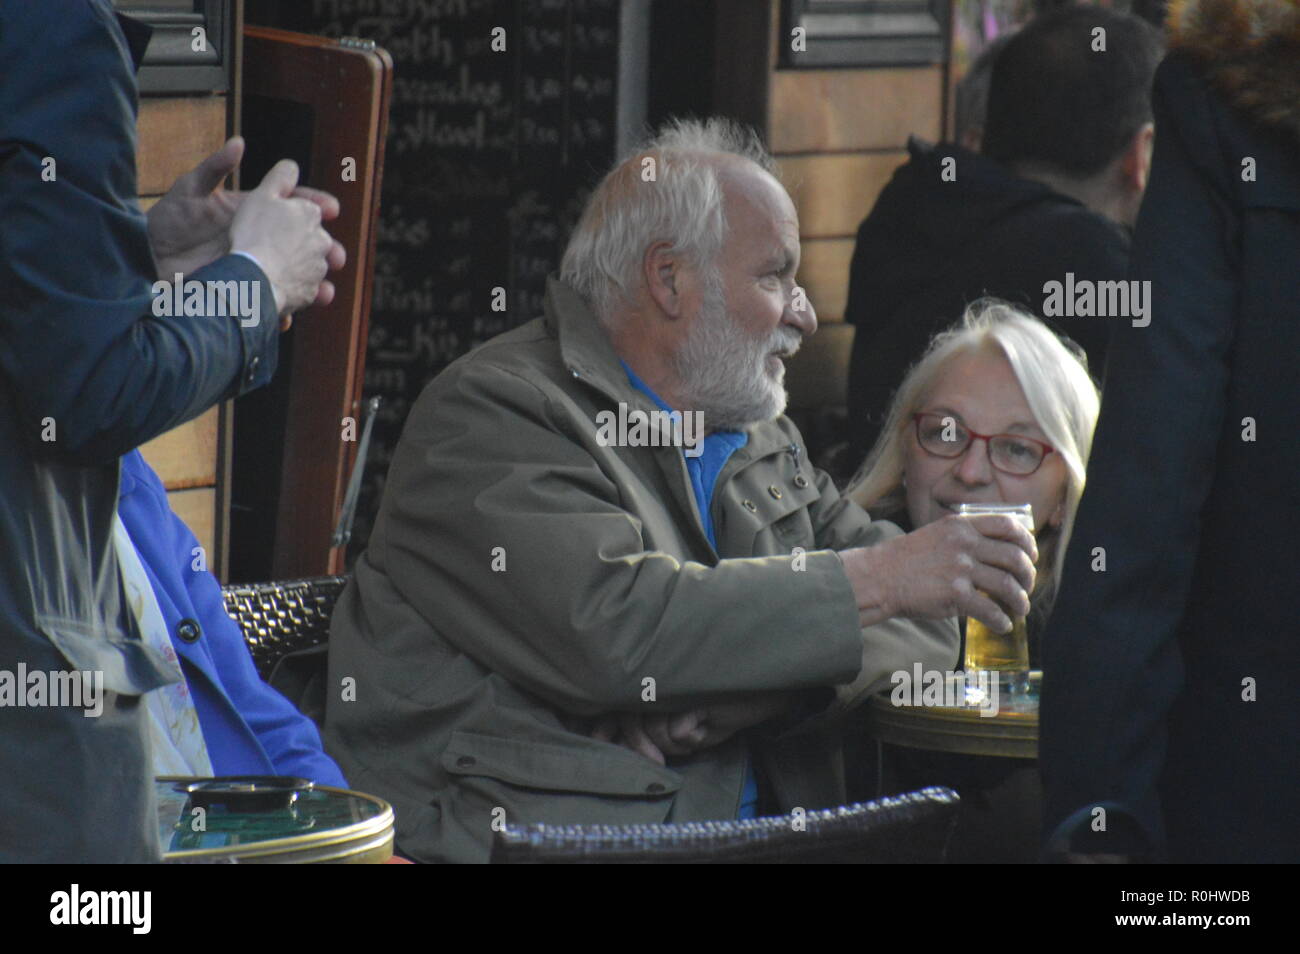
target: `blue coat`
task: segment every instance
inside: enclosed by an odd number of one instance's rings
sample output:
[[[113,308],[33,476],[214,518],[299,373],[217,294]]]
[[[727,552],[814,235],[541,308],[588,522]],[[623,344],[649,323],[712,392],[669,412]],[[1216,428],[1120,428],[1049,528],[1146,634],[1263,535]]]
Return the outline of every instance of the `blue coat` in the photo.
[[[318,731],[312,722],[259,677],[237,624],[225,612],[220,586],[210,572],[193,568],[198,540],[170,509],[162,482],[136,450],[122,457],[119,513],[145,567],[185,673],[216,775],[247,774],[297,775],[324,784],[347,787],[336,763],[323,751]],[[199,623],[201,637],[189,643],[177,636],[178,623],[188,619]]]

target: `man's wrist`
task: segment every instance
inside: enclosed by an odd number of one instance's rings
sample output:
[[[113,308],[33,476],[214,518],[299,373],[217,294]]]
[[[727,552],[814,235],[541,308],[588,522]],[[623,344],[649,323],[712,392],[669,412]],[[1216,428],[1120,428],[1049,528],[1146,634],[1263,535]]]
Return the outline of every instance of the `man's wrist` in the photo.
[[[881,564],[879,549],[887,543],[873,548],[858,547],[837,553],[845,570],[863,626],[872,625],[895,615],[886,598],[883,582],[885,570]]]

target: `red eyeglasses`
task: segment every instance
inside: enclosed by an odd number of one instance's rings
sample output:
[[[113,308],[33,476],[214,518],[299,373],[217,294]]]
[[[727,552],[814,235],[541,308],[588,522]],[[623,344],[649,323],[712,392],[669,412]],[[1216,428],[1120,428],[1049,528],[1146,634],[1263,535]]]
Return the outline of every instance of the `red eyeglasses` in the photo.
[[[1010,434],[985,435],[974,432],[949,415],[943,415],[931,412],[920,412],[913,415],[918,443],[924,451],[939,457],[950,459],[961,457],[976,439],[984,440],[989,461],[994,468],[1015,476],[1029,476],[1038,470],[1047,456],[1055,451],[1051,445],[1022,435]]]

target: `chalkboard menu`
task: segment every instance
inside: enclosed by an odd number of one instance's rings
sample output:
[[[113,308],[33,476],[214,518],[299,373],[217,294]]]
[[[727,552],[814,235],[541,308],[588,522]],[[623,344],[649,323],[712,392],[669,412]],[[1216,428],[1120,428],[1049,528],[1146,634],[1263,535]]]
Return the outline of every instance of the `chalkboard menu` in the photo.
[[[248,0],[246,22],[327,36],[368,38],[389,51],[394,61],[394,89],[384,172],[364,395],[382,397],[348,557],[350,565],[367,541],[389,463],[407,413],[424,385],[451,361],[490,338],[541,314],[546,276],[554,270],[588,193],[615,157],[619,0],[294,0],[282,3]]]

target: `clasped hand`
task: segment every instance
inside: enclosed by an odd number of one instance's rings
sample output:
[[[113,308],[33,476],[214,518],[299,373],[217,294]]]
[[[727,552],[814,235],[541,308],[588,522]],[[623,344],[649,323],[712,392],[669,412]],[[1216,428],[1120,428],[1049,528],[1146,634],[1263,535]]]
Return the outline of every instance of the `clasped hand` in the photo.
[[[732,701],[711,703],[685,712],[673,713],[638,712],[612,713],[598,718],[591,734],[595,739],[622,745],[662,765],[666,763],[666,756],[684,756],[719,745],[740,731],[778,716],[794,706],[795,695],[787,692],[766,692],[747,695]]]
[[[336,294],[333,284],[324,277],[328,271],[342,268],[346,261],[345,248],[325,232],[320,223],[338,218],[339,201],[328,193],[298,185],[298,167],[291,160],[283,160],[271,169],[258,187],[251,191],[229,191],[220,185],[238,166],[244,154],[244,139],[235,136],[180,179],[147,213],[148,233],[160,279],[169,280],[177,273],[186,275],[237,249],[255,256],[271,283],[283,329],[288,327],[293,311],[315,303],[328,304]]]

